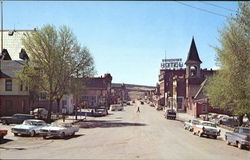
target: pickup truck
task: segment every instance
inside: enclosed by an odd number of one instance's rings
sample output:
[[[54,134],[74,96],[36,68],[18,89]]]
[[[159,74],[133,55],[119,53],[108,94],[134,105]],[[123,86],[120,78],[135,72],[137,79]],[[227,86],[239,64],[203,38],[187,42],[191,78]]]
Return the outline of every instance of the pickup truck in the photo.
[[[248,127],[239,127],[235,128],[233,132],[226,132],[225,135],[225,139],[227,144],[230,145],[230,144],[235,145],[240,149],[244,148],[242,147],[248,147],[249,149],[250,143],[250,128]]]
[[[0,139],[1,141],[6,134],[7,136],[7,132],[9,131],[5,130],[0,130]]]

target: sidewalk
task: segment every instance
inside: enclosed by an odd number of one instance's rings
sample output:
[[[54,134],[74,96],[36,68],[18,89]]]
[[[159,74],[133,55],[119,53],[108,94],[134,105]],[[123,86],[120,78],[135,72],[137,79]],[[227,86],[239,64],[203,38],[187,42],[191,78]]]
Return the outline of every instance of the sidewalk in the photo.
[[[190,120],[195,119],[202,120],[200,118],[196,118],[193,116],[186,113],[177,113],[176,118],[178,120],[184,122]],[[217,128],[219,128],[221,130],[220,137],[222,137],[223,140],[225,140],[225,133],[228,132],[232,132],[230,130],[217,126]]]
[[[64,122],[67,123],[72,123],[72,124],[82,120],[86,119],[85,116],[79,115],[77,116],[77,120],[75,120],[75,115],[71,116],[70,114],[68,117],[67,115]],[[59,122],[59,123],[63,122],[63,119],[59,119],[54,122]]]

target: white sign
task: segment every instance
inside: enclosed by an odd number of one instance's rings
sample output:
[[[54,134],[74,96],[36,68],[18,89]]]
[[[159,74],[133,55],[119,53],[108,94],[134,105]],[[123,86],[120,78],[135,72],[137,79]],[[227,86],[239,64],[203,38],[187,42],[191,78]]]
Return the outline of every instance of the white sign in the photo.
[[[178,69],[183,67],[183,63],[181,58],[177,58],[179,59],[162,59],[161,68],[164,69]]]

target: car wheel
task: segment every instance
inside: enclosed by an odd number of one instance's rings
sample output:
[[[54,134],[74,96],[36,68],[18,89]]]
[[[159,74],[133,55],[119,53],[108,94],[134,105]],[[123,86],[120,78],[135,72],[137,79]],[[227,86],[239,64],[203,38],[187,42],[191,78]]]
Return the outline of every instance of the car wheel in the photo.
[[[44,135],[43,138],[44,139],[48,138]]]
[[[217,139],[217,136],[213,136],[214,139]]]
[[[193,131],[193,135],[196,135],[195,131],[194,133]]]
[[[198,132],[198,136],[201,137],[202,137],[202,133],[200,132]]]
[[[229,145],[230,145],[230,143],[228,139],[226,139],[226,144]]]
[[[9,124],[5,119],[4,121],[3,119],[2,124],[9,125]]]
[[[61,138],[65,139],[63,138],[65,138],[65,133],[63,131],[61,134]]]
[[[14,133],[14,136],[18,136],[18,134],[16,133]]]
[[[75,136],[75,132],[74,131],[71,135],[71,136]]]
[[[36,135],[35,131],[33,129],[30,133],[30,136],[33,137]]]
[[[238,142],[237,145],[238,148],[241,149],[243,148],[243,145],[242,144]]]

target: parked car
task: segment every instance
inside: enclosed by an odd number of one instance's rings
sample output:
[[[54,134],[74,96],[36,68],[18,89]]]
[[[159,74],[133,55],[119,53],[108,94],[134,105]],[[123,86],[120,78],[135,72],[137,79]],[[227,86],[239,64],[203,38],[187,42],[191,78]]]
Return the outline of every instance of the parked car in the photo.
[[[79,127],[75,126],[74,126],[70,123],[55,123],[55,122],[50,125],[45,127],[42,127],[39,132],[43,137],[45,140],[48,137],[54,137],[65,138],[67,136],[74,136],[76,132],[80,131],[79,130]]]
[[[216,124],[213,123],[208,121],[201,121],[200,123],[194,126],[193,127],[193,134],[196,135],[196,134],[201,137],[204,135],[213,137],[215,140],[220,134],[221,130],[216,127]]]
[[[1,128],[0,133],[0,140],[2,140],[3,139],[6,134],[7,136],[8,130],[2,130]]]
[[[236,128],[235,128],[233,132],[226,132],[225,135],[225,139],[227,144],[230,145],[230,144],[235,145],[240,149],[245,148],[243,147],[247,147],[250,148],[250,128],[248,127],[238,127]]]
[[[20,135],[29,135],[33,137],[34,136],[38,134],[39,134],[40,127],[41,128],[47,126],[47,125],[43,120],[31,119],[27,119],[29,120],[24,120],[24,121],[21,125],[17,125],[11,128],[11,131],[15,136]]]
[[[8,124],[6,125],[13,124],[19,124],[23,123],[24,120],[29,119],[34,119],[35,117],[34,115],[24,114],[14,114],[13,116],[9,116],[1,117],[0,120],[3,124]]]
[[[166,111],[164,115],[166,119],[176,119],[176,112],[174,110],[170,109]]]
[[[226,125],[227,126],[234,127],[239,126],[239,122],[236,118],[230,117],[223,117],[219,122],[219,124]]]
[[[100,108],[96,109],[91,110],[93,111],[92,114],[94,116],[106,116],[108,113],[107,109],[103,108]]]
[[[125,108],[121,105],[119,104],[114,104],[110,105],[110,110],[113,111],[121,111]]]
[[[195,120],[190,120],[186,122],[184,122],[184,129],[187,130],[191,131],[192,133],[193,129],[194,126],[199,124],[201,122],[198,120],[193,119]]]
[[[30,114],[34,115],[36,118],[40,118],[44,119],[47,118],[48,111],[44,108],[39,107],[37,108],[32,111],[30,111]]]

